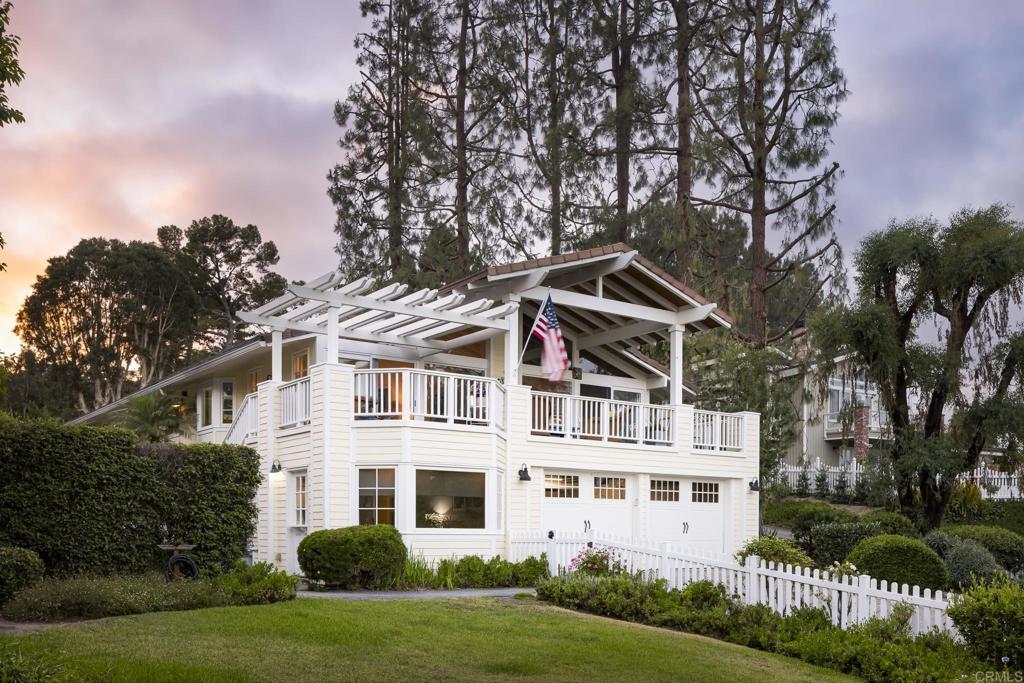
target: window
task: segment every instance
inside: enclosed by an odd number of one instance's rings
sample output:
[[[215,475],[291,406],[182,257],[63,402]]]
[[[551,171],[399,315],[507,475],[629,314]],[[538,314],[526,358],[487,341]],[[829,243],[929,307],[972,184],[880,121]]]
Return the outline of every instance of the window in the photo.
[[[293,475],[294,512],[293,519],[293,525],[302,527],[307,526],[307,477],[306,472],[304,470]]]
[[[221,423],[224,425],[230,425],[233,420],[233,382],[228,381],[221,384]]]
[[[692,482],[691,487],[691,501],[697,503],[719,503],[719,484],[715,482]]]
[[[359,470],[359,525],[385,524],[395,526],[395,468],[368,468]]]
[[[258,389],[258,384],[260,383],[261,369],[257,368],[256,369],[250,370],[248,374],[248,393],[255,393]]]
[[[200,427],[206,427],[212,425],[213,405],[213,389],[209,387],[202,389],[201,398]]]
[[[545,474],[545,498],[579,498],[579,475],[555,475]]]
[[[641,399],[641,394],[637,391],[621,389],[613,389],[612,396],[613,400],[625,402],[639,403]]]
[[[680,485],[679,481],[673,480],[668,480],[650,479],[650,500],[656,502],[678,502],[680,499]]]
[[[309,368],[308,351],[305,350],[292,355],[292,380],[303,378],[307,376]]]
[[[484,473],[434,470],[416,470],[416,528],[460,528],[481,529],[485,527],[485,477]]]
[[[594,477],[594,498],[597,500],[624,500],[626,497],[626,487],[625,478],[621,477]]]

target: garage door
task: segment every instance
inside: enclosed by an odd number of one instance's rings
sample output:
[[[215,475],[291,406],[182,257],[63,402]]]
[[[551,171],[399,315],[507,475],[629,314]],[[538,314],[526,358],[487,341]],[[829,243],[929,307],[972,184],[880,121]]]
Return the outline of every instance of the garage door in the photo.
[[[652,477],[650,481],[649,506],[649,541],[668,541],[690,547],[716,552],[724,552],[724,506],[719,483],[712,481]]]
[[[629,537],[633,535],[632,514],[635,482],[632,477],[623,474],[592,472],[545,472],[544,495],[542,506],[542,527],[544,531],[567,532],[583,532],[590,529],[595,532]]]

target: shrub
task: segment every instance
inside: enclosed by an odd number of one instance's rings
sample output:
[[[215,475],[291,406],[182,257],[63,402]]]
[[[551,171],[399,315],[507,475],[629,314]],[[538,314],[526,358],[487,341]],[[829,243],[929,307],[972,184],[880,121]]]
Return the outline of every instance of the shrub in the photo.
[[[955,537],[974,540],[989,550],[1003,568],[1014,573],[1024,571],[1024,536],[1000,527],[967,525],[943,528],[946,532]]]
[[[502,559],[496,555],[487,562],[485,572],[487,585],[491,587],[506,587],[515,586],[515,563]]]
[[[655,616],[663,612],[670,606],[671,596],[663,581],[651,581],[638,577],[627,575],[595,577],[577,572],[549,578],[538,582],[537,594],[540,598],[570,609],[577,609],[634,622],[650,623]]]
[[[1003,656],[1010,657],[1012,669],[1024,669],[1024,587],[1007,579],[996,579],[992,583],[974,585],[959,595],[954,596],[948,614],[971,652],[980,659],[992,664],[999,664]]]
[[[0,466],[6,474],[0,481],[0,544],[28,548],[38,553],[51,575],[98,574],[141,571],[154,567],[157,543],[166,540],[192,542],[203,568],[225,568],[242,555],[254,528],[256,511],[253,501],[259,479],[259,457],[251,448],[210,444],[139,446],[134,434],[119,428],[64,425],[48,422],[0,418]]]
[[[824,567],[843,561],[861,540],[884,533],[880,525],[876,523],[846,522],[827,522],[814,525],[810,531],[811,546],[814,558],[819,566]]]
[[[455,569],[455,582],[458,587],[481,588],[488,586],[487,566],[483,559],[478,556],[471,555],[464,556],[457,561]]]
[[[814,487],[815,489],[815,496],[822,499],[827,499],[831,492],[828,480],[828,471],[824,466],[820,466],[815,477]]]
[[[948,583],[948,574],[942,559],[932,550],[921,541],[897,535],[883,535],[867,538],[859,542],[846,559],[862,572],[880,581],[884,580],[893,583],[915,585],[936,590],[945,589]]]
[[[819,507],[807,508],[798,512],[792,519],[792,529],[794,538],[799,544],[807,548],[811,546],[810,532],[811,528],[818,524],[833,522],[838,523],[848,523],[857,521],[857,516],[848,511],[827,505]]]
[[[787,540],[772,536],[763,536],[748,541],[735,555],[737,562],[743,564],[748,556],[755,555],[768,562],[801,566],[813,566],[813,561],[805,552]]]
[[[949,550],[960,540],[941,530],[933,530],[926,535],[923,540],[928,547],[935,551],[944,560]]]
[[[879,524],[885,534],[906,536],[912,538],[919,538],[920,534],[918,528],[910,519],[899,513],[881,510],[877,510],[863,515],[859,520],[865,523],[875,523]]]
[[[56,661],[52,655],[36,652],[28,654],[12,646],[0,645],[0,683],[75,683],[86,679],[68,671]]]
[[[853,500],[859,503],[866,504],[869,498],[870,494],[868,479],[863,470],[857,477],[853,491]]]
[[[150,574],[122,576],[82,576],[66,578],[47,578],[20,592],[3,607],[4,616],[14,621],[40,621],[45,622],[84,618],[99,618],[148,612],[192,609],[223,605],[225,601],[223,596],[209,580],[168,582],[156,572]]]
[[[0,547],[0,605],[4,604],[17,592],[32,585],[42,578],[45,568],[43,563],[38,554],[28,549],[13,547]]]
[[[788,527],[792,526],[793,520],[797,515],[806,510],[813,509],[827,509],[832,507],[827,503],[816,501],[791,499],[765,501],[763,506],[762,521],[767,524],[771,524]]]
[[[797,496],[805,497],[809,495],[810,491],[810,482],[809,467],[805,461],[798,476],[795,492]]]
[[[1017,499],[1015,500],[1004,500],[986,501],[986,510],[984,515],[989,524],[1008,529],[1024,536],[1024,500]]]
[[[849,472],[848,468],[845,464],[837,475],[833,493],[833,500],[838,503],[847,503],[850,501],[849,478]]]
[[[541,581],[549,577],[549,569],[546,554],[542,554],[539,558],[535,557],[526,558],[515,565],[514,570],[515,584],[519,586],[535,586]]]
[[[450,590],[457,586],[456,579],[456,560],[448,558],[443,558],[438,562],[436,572],[436,581],[434,585],[439,588]]]
[[[278,570],[270,563],[260,562],[251,566],[239,559],[230,572],[226,572],[217,576],[212,580],[214,585],[223,595],[227,603],[233,605],[248,605],[267,604],[294,599],[299,578],[288,575],[286,571]]]
[[[322,530],[311,533],[300,542],[298,549],[298,559],[301,568],[307,578],[329,586],[339,586],[345,588],[374,588],[385,587],[393,583],[405,564],[407,552],[399,532],[389,525],[364,525]]]
[[[988,582],[1004,572],[992,554],[985,548],[975,541],[968,539],[960,539],[948,548],[944,558],[949,574],[951,588],[960,589],[970,585],[975,582]]]
[[[575,557],[571,559],[567,567],[570,572],[578,572],[593,576],[601,576],[614,575],[626,573],[626,567],[620,560],[614,547],[608,546],[584,547]]]

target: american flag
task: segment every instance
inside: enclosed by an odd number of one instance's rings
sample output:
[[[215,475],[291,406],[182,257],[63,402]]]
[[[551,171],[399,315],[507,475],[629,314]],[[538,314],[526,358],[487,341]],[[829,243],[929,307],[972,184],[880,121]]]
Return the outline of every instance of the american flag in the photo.
[[[570,364],[560,326],[550,294],[541,308],[530,334],[543,342],[542,359],[542,367],[549,381],[560,381]]]

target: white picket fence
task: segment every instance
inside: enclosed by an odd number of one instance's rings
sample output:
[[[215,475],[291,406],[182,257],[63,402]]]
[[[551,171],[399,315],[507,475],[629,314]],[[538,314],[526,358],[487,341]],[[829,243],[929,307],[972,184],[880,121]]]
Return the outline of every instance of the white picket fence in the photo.
[[[947,613],[948,599],[943,592],[874,580],[869,576],[833,577],[821,570],[766,562],[754,556],[748,557],[744,564],[737,563],[732,557],[687,549],[666,542],[654,546],[635,543],[629,539],[590,533],[560,533],[553,539],[542,533],[515,533],[510,536],[509,554],[512,562],[546,553],[552,575],[566,572],[571,560],[589,546],[614,548],[615,557],[632,573],[640,572],[666,580],[670,588],[680,589],[693,582],[705,580],[724,586],[729,594],[750,605],[763,604],[785,616],[801,606],[823,609],[831,615],[832,623],[844,629],[873,617],[887,617],[897,604],[906,603],[915,608],[910,627],[915,635],[935,629],[956,633]]]
[[[973,481],[978,487],[983,498],[998,500],[1019,498],[1023,497],[1024,479],[1021,475],[994,470],[983,465],[972,471],[963,474],[960,478],[966,481]],[[829,492],[834,494],[837,481],[846,473],[848,493],[852,493],[860,477],[865,476],[866,467],[856,460],[846,466],[834,465],[823,465],[819,458],[807,466],[809,492],[813,494],[816,490],[816,479],[820,470],[825,470],[828,481]],[[804,470],[803,466],[784,463],[778,472],[777,481],[785,484],[791,489],[797,489],[801,474]]]

